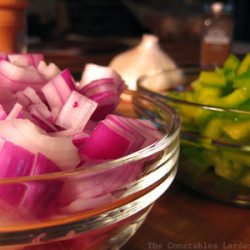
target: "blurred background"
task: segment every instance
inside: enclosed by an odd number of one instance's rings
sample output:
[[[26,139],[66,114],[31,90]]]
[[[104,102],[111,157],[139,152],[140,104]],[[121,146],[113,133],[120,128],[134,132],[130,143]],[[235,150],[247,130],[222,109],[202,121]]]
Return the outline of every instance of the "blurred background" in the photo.
[[[31,0],[31,4],[28,11],[28,34],[30,39],[43,39],[47,40],[51,39],[79,37],[112,37],[116,36],[123,37],[140,37],[143,33],[148,32],[154,33],[162,39],[168,40],[183,39],[199,39],[205,6],[214,1],[196,0],[101,0],[35,0]],[[250,1],[246,0],[229,0],[224,2],[231,10],[231,14],[234,21],[234,40],[246,42],[250,41]]]
[[[221,22],[223,32],[227,31],[230,22],[233,24],[228,36],[230,41],[227,48],[215,45],[215,51],[213,60],[203,59],[205,55],[213,55],[209,52],[205,53],[203,49],[204,33],[204,25],[208,16],[208,10],[215,1],[209,0],[90,0],[29,0],[30,4],[27,12],[28,20],[27,24],[28,30],[28,51],[33,52],[38,51],[46,55],[46,59],[55,61],[61,68],[65,67],[65,62],[71,70],[78,72],[86,62],[93,62],[102,65],[106,65],[117,55],[139,44],[143,34],[151,33],[157,36],[161,47],[178,65],[218,64],[218,56],[223,54],[217,50],[224,50],[224,56],[220,58],[221,62],[231,52],[241,56],[250,51],[250,0],[220,0],[226,7],[226,22],[222,17]],[[77,56],[78,64],[72,59]],[[218,34],[214,35],[218,41]]]

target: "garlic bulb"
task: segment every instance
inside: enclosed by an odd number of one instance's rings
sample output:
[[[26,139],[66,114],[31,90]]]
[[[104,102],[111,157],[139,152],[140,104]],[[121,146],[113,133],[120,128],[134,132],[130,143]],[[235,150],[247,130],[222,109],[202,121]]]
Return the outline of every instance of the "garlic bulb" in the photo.
[[[139,77],[146,74],[150,71],[162,69],[173,69],[177,68],[175,62],[161,49],[159,44],[158,37],[148,34],[142,36],[142,40],[139,45],[114,57],[110,62],[109,66],[122,76],[128,86],[129,89],[136,90],[136,82]],[[168,89],[172,82],[178,81],[181,77],[180,70],[171,73],[171,76],[160,79],[152,84],[152,82],[148,84],[151,86],[144,86],[146,87],[150,87],[151,90],[159,91]]]

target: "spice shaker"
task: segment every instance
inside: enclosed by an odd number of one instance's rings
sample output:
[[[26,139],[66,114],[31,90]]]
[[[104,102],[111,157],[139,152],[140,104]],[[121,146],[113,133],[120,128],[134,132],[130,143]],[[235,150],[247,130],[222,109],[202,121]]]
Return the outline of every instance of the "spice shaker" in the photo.
[[[26,35],[27,29],[26,10],[29,4],[28,0],[1,0],[0,3],[0,52],[10,53],[11,52],[25,52],[27,49],[27,33]]]
[[[233,20],[231,14],[232,8],[230,8],[224,4],[220,2],[215,2],[211,4],[207,10],[208,14],[204,19],[203,22],[200,57],[200,62],[201,66],[216,65],[222,65],[225,60],[231,51],[232,38],[233,34]]]

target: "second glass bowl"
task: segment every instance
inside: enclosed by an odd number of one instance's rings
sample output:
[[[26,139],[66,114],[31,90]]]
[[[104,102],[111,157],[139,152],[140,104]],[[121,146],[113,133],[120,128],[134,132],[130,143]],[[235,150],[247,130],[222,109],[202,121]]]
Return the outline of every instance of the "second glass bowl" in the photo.
[[[227,202],[248,207],[250,206],[250,137],[246,136],[244,142],[232,139],[235,137],[245,136],[249,132],[250,120],[250,111],[232,109],[206,105],[200,103],[189,101],[188,98],[184,101],[173,95],[172,89],[182,92],[190,88],[190,84],[197,79],[202,69],[189,67],[174,70],[161,70],[149,73],[138,79],[138,92],[145,94],[162,101],[176,109],[180,115],[182,124],[181,137],[180,165],[177,177],[183,183],[189,187],[201,193],[220,201]]]

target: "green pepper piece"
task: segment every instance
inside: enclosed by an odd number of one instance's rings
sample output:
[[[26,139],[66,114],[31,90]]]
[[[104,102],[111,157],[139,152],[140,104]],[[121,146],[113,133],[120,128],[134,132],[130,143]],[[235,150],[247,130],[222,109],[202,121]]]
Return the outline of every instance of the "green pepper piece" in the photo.
[[[236,89],[231,93],[223,97],[219,98],[211,98],[207,100],[207,104],[210,105],[225,108],[236,108],[243,103],[248,100],[249,96],[249,91],[245,88],[238,88],[240,89]]]
[[[250,164],[250,156],[248,152],[244,152],[230,149],[231,150],[226,150],[224,149],[222,153],[225,158],[235,161],[244,166],[248,167],[249,170]]]
[[[205,137],[210,137],[208,138],[216,139],[220,138],[220,136],[222,132],[221,127],[222,129],[222,122],[223,122],[222,120],[217,118],[214,118],[210,120],[207,125],[204,129],[202,133]]]
[[[230,69],[224,69],[224,75],[228,85],[229,82],[232,82],[235,78],[236,75],[234,70]]]
[[[216,67],[215,70],[216,73],[220,74],[224,74],[224,68],[218,67]]]
[[[224,87],[226,84],[226,80],[224,74],[218,73],[219,72],[214,72],[202,71],[200,74],[199,79],[202,83],[202,85],[213,87]]]
[[[202,84],[199,80],[199,79],[196,80],[191,83],[192,90],[193,89],[195,91],[201,87],[202,85]]]
[[[211,87],[199,86],[201,87],[197,88],[195,94],[194,93],[195,102],[199,103],[204,104],[204,105],[209,104],[209,100],[214,98],[216,97],[220,97],[222,93],[222,89],[220,88]]]
[[[239,75],[243,73],[248,70],[248,69],[250,65],[250,53],[247,53],[244,58],[243,58],[239,67],[237,71],[237,75]]]
[[[240,110],[243,110],[250,111],[250,100],[249,98],[246,102],[242,103],[239,107]]]
[[[250,67],[249,69],[240,75],[239,75],[236,77],[235,78],[233,81],[233,85],[235,88],[242,87],[248,87],[250,90]]]
[[[236,141],[243,142],[249,140],[250,136],[250,120],[246,120],[244,121],[232,122],[224,124],[223,129],[224,132],[231,138]],[[249,159],[250,161],[250,158]]]
[[[224,69],[228,69],[234,71],[236,71],[240,64],[240,60],[235,56],[236,55],[230,54],[224,63]]]
[[[241,183],[242,184],[248,187],[250,187],[250,171],[246,171],[244,175],[242,177],[240,181]]]
[[[229,180],[232,180],[237,181],[243,174],[244,176],[245,169],[244,165],[243,165],[239,162],[231,155],[225,152],[225,151],[221,151],[214,159],[214,163],[215,171],[216,174]]]

